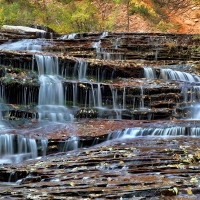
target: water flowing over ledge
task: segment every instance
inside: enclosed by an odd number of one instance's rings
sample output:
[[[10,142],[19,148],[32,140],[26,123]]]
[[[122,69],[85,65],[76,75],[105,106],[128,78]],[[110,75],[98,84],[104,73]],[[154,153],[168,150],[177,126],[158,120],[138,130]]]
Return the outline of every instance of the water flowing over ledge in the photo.
[[[0,152],[1,157],[0,180],[4,186],[0,186],[0,194],[20,198],[33,198],[33,193],[29,188],[34,188],[34,198],[45,199],[54,197],[62,200],[67,197],[79,198],[131,198],[136,197],[157,198],[176,195],[180,198],[192,191],[193,195],[199,196],[198,186],[199,154],[199,136],[200,132],[199,109],[200,96],[199,67],[199,54],[198,47],[200,43],[193,35],[159,34],[129,33],[80,33],[60,35],[46,28],[44,33],[13,33],[2,31],[0,41],[0,117],[1,121]],[[12,188],[11,192],[5,190],[4,185]]]
[[[28,159],[34,159],[38,157],[38,150],[40,147],[40,155],[46,155],[47,144],[47,140],[41,140],[37,142],[36,141],[35,139],[27,138],[24,137],[19,135],[5,134],[1,134],[0,137],[0,162],[1,164],[8,163],[6,164],[16,163],[20,163]]]

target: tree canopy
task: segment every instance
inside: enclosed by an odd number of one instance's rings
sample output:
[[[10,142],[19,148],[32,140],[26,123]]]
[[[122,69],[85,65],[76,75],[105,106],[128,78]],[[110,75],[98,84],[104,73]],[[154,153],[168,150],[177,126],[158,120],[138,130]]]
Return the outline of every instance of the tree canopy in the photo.
[[[179,1],[175,0],[148,0],[153,6],[153,8],[149,7],[145,0],[141,1],[137,0],[26,0],[28,1],[20,0],[0,0],[1,7],[0,8],[0,27],[4,24],[13,25],[23,25],[42,24],[50,27],[58,32],[63,33],[77,32],[100,31],[111,31],[118,27],[118,14],[121,8],[125,9],[126,18],[124,21],[124,27],[125,25],[128,32],[129,28],[129,20],[131,15],[136,13],[147,19],[149,19],[154,23],[158,24],[164,20],[163,18],[165,11],[175,11],[180,8],[186,8],[192,2],[188,0],[183,0]],[[193,3],[200,3],[200,0],[194,0]]]

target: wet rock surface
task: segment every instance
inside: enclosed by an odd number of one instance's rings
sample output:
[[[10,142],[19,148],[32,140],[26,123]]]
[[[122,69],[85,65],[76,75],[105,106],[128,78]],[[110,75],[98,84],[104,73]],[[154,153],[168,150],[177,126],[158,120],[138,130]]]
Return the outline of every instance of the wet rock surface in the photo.
[[[0,187],[0,193],[3,198],[9,197],[15,199],[33,199],[37,198],[42,199],[63,199],[67,198],[90,199],[119,199],[121,198],[130,199],[134,198],[139,199],[197,199],[200,197],[199,184],[199,138],[190,138],[189,141],[187,137],[177,138],[151,138],[139,138],[124,140],[117,140],[88,148],[49,156],[36,161],[27,161],[23,164],[10,166],[3,166],[0,168],[1,180],[6,182],[8,179],[12,182],[4,187]]]
[[[200,81],[199,76],[200,42],[199,35],[180,34],[110,33],[89,33],[60,35],[45,27],[34,27],[45,31],[45,35],[34,32],[28,32],[1,30],[0,47],[0,109],[1,125],[6,124],[6,129],[2,128],[1,133],[6,139],[11,135],[20,135],[22,140],[30,139],[35,145],[35,150],[41,158],[30,160],[30,152],[23,154],[19,164],[10,164],[18,155],[6,155],[9,162],[0,166],[0,199],[67,199],[121,199],[200,199],[199,180],[199,162],[200,158],[199,145],[200,125],[198,114],[199,91]],[[51,106],[44,104],[46,111],[40,110],[41,92],[42,88],[50,88],[45,98],[52,98],[47,95],[63,88],[62,97],[62,102],[56,97]],[[65,122],[56,120],[54,116],[61,117],[68,112],[75,117]],[[65,111],[52,113],[60,107]],[[40,78],[50,78],[45,84]],[[16,146],[19,142],[16,136],[13,141]],[[44,65],[48,65],[53,68],[49,70]],[[52,91],[51,84],[56,88]],[[43,113],[44,118],[40,120]],[[48,112],[53,114],[49,116]]]
[[[114,109],[124,109],[121,115],[121,119],[136,119],[134,120],[184,118],[188,110],[185,106],[177,107],[177,103],[183,106],[188,99],[184,99],[184,94],[182,90],[184,84],[180,81],[162,80],[159,75],[162,68],[173,69],[188,72],[192,72],[198,74],[198,50],[199,40],[198,35],[176,34],[153,34],[131,33],[109,33],[102,35],[99,33],[85,33],[81,34],[76,34],[73,39],[68,36],[62,36],[58,37],[56,33],[52,39],[41,39],[35,44],[29,35],[24,34],[30,39],[25,41],[21,50],[6,50],[2,48],[0,53],[1,67],[1,86],[6,88],[5,97],[8,104],[23,104],[35,106],[38,102],[38,97],[40,84],[37,78],[37,63],[34,57],[38,52],[30,52],[34,46],[40,45],[41,47],[39,54],[50,56],[58,56],[59,68],[59,75],[65,77],[62,81],[65,88],[65,104],[68,106],[89,107],[89,95],[93,94],[93,98],[100,82],[100,89],[102,93],[102,103],[94,106],[102,106],[107,107],[111,110],[107,112],[98,109],[94,117],[107,118],[111,116],[117,118],[119,114],[112,111]],[[83,66],[76,64],[85,62],[87,66],[86,80],[80,80],[77,74],[78,69]],[[150,67],[155,69],[156,76],[152,79],[144,79],[145,76],[144,67]],[[73,114],[79,118],[91,115],[80,115],[82,108],[78,111],[74,109]],[[25,38],[22,37],[17,40],[8,35],[2,42],[9,40],[13,42]],[[75,86],[76,88],[76,104],[73,98]],[[72,81],[73,77],[79,79],[76,83]],[[187,83],[187,88],[189,84],[191,87],[195,84]],[[116,100],[114,94],[115,92],[118,97]],[[17,32],[16,35],[21,35]],[[98,42],[99,47],[96,46]],[[125,103],[123,95],[125,96]],[[114,100],[116,105],[114,106]]]

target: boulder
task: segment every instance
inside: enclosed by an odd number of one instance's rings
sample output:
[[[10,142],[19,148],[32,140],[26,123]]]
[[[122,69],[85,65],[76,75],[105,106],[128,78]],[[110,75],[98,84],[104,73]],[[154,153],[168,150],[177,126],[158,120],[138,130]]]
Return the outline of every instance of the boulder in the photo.
[[[17,26],[7,25],[3,25],[1,29],[1,30],[9,32],[25,33],[34,33],[38,32],[42,33],[46,33],[46,31],[34,28],[27,27],[23,26]]]

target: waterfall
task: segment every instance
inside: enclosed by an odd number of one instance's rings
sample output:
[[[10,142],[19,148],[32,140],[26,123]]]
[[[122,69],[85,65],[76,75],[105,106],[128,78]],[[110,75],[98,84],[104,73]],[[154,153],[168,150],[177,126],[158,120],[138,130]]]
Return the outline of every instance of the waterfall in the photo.
[[[96,49],[97,57],[97,59],[101,59],[102,57],[102,53],[103,55],[103,59],[110,59],[110,54],[105,52],[104,49],[101,48],[101,39],[105,38],[108,34],[108,32],[103,32],[101,36],[100,37],[98,42],[94,42],[92,45],[92,47]]]
[[[44,76],[46,75],[41,75],[39,78],[40,84],[41,82],[39,93],[39,105],[63,105],[64,101],[64,95],[62,83],[58,77],[52,75]]]
[[[4,85],[0,85],[0,130],[2,130],[6,129],[6,124],[3,123],[3,118],[4,120],[5,115],[8,115],[9,108],[7,106],[4,102],[5,98],[5,87]]]
[[[68,39],[75,39],[75,38],[77,34],[75,33],[71,33],[73,34],[69,34],[67,38]]]
[[[120,138],[123,139],[133,138],[137,137],[148,136],[159,136],[166,137],[171,136],[175,137],[180,136],[199,136],[200,134],[200,128],[192,128],[180,127],[176,126],[178,127],[164,128],[143,128],[139,127],[133,128],[127,128],[123,130],[113,132],[109,134],[107,140],[116,139]]]
[[[71,33],[73,34],[64,35],[59,38],[61,39],[75,39],[77,35],[77,33]]]
[[[91,84],[91,90],[89,92],[89,107],[96,107],[97,106],[96,101],[95,92],[94,87],[92,82]]]
[[[78,136],[74,136],[70,137],[67,141],[66,139],[63,149],[60,151],[66,152],[67,151],[74,150],[79,148],[79,140],[80,140]]]
[[[192,95],[191,93],[192,97],[192,101],[194,104],[192,108],[191,109],[191,115],[193,119],[195,119],[199,120],[200,118],[200,86],[193,86]]]
[[[200,102],[200,86],[196,85],[198,86],[189,86],[189,87],[185,85],[183,85],[182,88],[182,92],[181,92],[183,96],[184,102],[185,103],[189,102],[192,103],[196,103]]]
[[[98,85],[97,90],[97,107],[101,108],[102,106],[102,98],[101,91],[101,87],[100,83],[96,84]]]
[[[117,95],[118,91],[117,89],[113,89],[111,88],[112,97],[113,103],[113,107],[114,111],[116,109],[118,109],[117,103],[118,101],[118,93]]]
[[[81,81],[87,81],[86,77],[88,65],[88,62],[85,61],[81,59],[77,59],[79,60],[75,63],[73,75],[73,79],[77,78],[75,77],[78,76],[78,80]]]
[[[176,80],[190,82],[200,82],[200,78],[198,76],[190,74],[191,73],[182,72],[178,71],[174,71],[171,69],[161,69],[160,72],[160,78],[166,80]]]
[[[114,68],[112,72],[111,77],[110,79],[113,80],[115,79],[116,73],[116,68]]]
[[[35,51],[42,51],[42,47],[41,43],[43,43],[41,39],[24,39],[16,42],[10,43],[12,42],[5,43],[1,45],[0,46],[0,50],[18,50]],[[48,45],[48,44],[46,41],[45,44],[42,45]]]
[[[6,134],[4,135],[0,135],[0,153],[1,157],[3,155],[10,154],[14,154],[14,144],[13,146],[15,136],[14,135],[10,135]]]
[[[192,100],[196,102],[200,102],[200,86],[193,86]]]
[[[33,139],[22,138],[18,137],[18,143],[19,147],[18,148],[18,152],[19,154],[26,153],[30,152],[30,158],[36,158],[38,156],[37,147],[36,141]]]
[[[198,120],[200,117],[200,86],[196,85],[192,86],[191,85],[189,86],[185,84],[183,84],[181,93],[183,97],[183,101],[181,105],[180,103],[180,106],[175,106],[179,109],[180,108],[183,110],[184,114],[184,118],[193,119]]]
[[[145,100],[144,90],[142,84],[140,87],[140,109],[145,109],[144,98]]]
[[[94,88],[94,83],[90,83],[91,87],[91,90],[89,90],[89,107],[93,107],[102,108],[102,97],[101,88],[101,84],[99,83],[95,83],[96,86],[97,84],[97,87],[95,87]]]
[[[73,85],[73,105],[75,108],[77,101],[77,83],[73,83],[72,87]]]
[[[121,119],[121,113],[122,109],[120,107],[119,109],[118,102],[118,89],[114,89],[110,86],[111,91],[112,95],[113,105],[113,110],[115,111],[116,115],[116,119]]]
[[[118,49],[118,47],[120,44],[121,37],[120,39],[119,37],[115,39],[115,41],[114,45],[115,49]]]
[[[103,59],[106,60],[111,60],[111,56],[110,53],[106,52],[102,49]]]
[[[58,62],[58,58],[56,57],[39,55],[35,55],[36,60],[38,68],[40,85],[38,106],[37,107],[39,115],[39,119],[47,119],[51,121],[67,121],[72,120],[72,116],[64,105],[64,92],[62,83],[62,79],[58,76],[59,72]]]
[[[144,77],[149,79],[153,79],[158,78],[156,76],[156,72],[154,68],[148,67],[143,67],[144,71]]]
[[[87,80],[86,77],[87,70],[88,64],[88,63],[82,60],[79,60],[79,64],[78,79],[81,80]]]
[[[24,161],[22,160],[31,159],[38,157],[38,147],[37,143],[35,139],[27,138],[24,137],[20,135],[7,134],[4,134],[0,135],[0,162],[1,164],[6,163],[18,163]],[[46,151],[47,147],[46,143],[43,142],[43,140],[39,141],[41,142],[40,148],[41,148],[42,155],[46,155]]]
[[[39,140],[37,144],[37,148],[39,152],[40,151],[42,156],[46,156],[47,149],[48,145],[48,139],[41,139],[43,140]]]
[[[126,109],[126,87],[124,85],[123,96],[123,109]]]
[[[182,117],[190,119],[194,119],[196,120],[200,118],[200,113],[199,115],[200,109],[200,86],[198,85],[200,81],[200,77],[194,74],[192,74],[184,72],[179,71],[175,71],[171,69],[160,69],[160,78],[166,80],[170,80],[183,81],[183,83],[181,83],[181,87],[182,89],[181,94],[183,98],[183,101],[176,105],[175,112],[181,112]],[[190,83],[192,84],[187,84]]]

